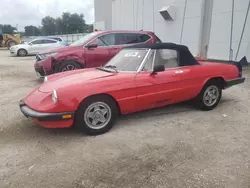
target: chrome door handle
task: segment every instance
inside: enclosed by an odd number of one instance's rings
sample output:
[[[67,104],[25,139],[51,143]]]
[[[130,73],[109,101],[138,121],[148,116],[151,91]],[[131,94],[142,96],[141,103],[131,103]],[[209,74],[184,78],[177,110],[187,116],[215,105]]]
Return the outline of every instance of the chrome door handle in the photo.
[[[174,72],[176,73],[174,74],[181,74],[185,72],[183,70],[179,70]]]

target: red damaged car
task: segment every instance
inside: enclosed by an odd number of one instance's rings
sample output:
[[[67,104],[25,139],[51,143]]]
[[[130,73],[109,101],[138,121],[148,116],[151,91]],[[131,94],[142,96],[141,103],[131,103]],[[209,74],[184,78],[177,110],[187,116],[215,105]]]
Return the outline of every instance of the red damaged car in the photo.
[[[20,108],[23,114],[27,117],[31,117],[34,121],[43,126],[49,128],[59,128],[70,127],[74,125],[82,130],[86,133],[92,135],[102,134],[110,130],[114,123],[118,115],[131,113],[189,100],[193,100],[194,104],[202,110],[212,110],[217,106],[221,98],[222,90],[237,84],[242,84],[245,80],[242,76],[242,64],[247,61],[244,57],[240,62],[230,64],[211,62],[198,62],[192,55],[187,47],[170,43],[160,43],[158,44],[146,44],[125,48],[121,51],[105,65],[101,67],[77,70],[60,73],[45,77],[44,82],[27,96],[20,103]]]
[[[121,50],[121,48],[126,46],[145,43],[157,43],[162,41],[152,32],[144,31],[101,31],[95,32],[89,34],[74,42],[70,46],[51,50],[52,51],[42,52],[36,56],[36,62],[34,65],[35,70],[38,76],[41,77],[55,73],[78,69],[89,68],[101,66],[105,64],[115,55]]]

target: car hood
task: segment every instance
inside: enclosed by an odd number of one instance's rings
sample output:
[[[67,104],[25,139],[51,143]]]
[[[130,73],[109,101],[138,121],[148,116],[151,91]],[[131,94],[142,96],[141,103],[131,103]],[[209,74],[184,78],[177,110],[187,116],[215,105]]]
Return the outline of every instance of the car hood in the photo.
[[[72,46],[63,46],[61,47],[57,47],[52,49],[46,50],[41,51],[39,54],[56,53],[59,53],[68,52],[72,50],[74,50],[78,47]]]
[[[55,74],[48,77],[48,81],[41,84],[38,90],[42,92],[50,92],[54,90],[63,89],[70,89],[70,87],[77,85],[82,85],[87,83],[91,81],[92,80],[100,79],[116,75],[116,73],[111,72],[107,72],[96,69],[81,69],[79,70],[71,71]]]
[[[11,47],[11,49],[18,48],[26,48],[30,45],[26,44],[17,44],[19,45],[15,45]]]

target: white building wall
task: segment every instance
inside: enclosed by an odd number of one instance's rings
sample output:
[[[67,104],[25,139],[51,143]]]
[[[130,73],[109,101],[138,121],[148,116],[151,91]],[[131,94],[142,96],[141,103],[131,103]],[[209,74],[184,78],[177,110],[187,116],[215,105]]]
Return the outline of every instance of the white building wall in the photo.
[[[162,41],[169,42],[180,43],[181,36],[181,32],[183,20],[183,16],[184,10],[185,0],[177,0],[173,5],[171,0],[161,0],[157,1],[154,1],[155,6],[154,7],[154,18],[155,16],[154,25],[154,30],[157,35],[161,38]],[[168,21],[164,20],[159,11],[163,6],[169,6],[167,5],[172,5],[176,6],[176,17],[174,21]]]
[[[154,31],[161,40],[165,42],[170,42],[179,43],[187,45],[195,56],[202,54],[206,54],[208,58],[225,60],[229,59],[230,38],[231,30],[232,0],[113,0],[112,3],[111,10],[105,9],[107,11],[111,12],[112,24],[112,29],[131,30],[145,30]],[[234,20],[232,48],[233,50],[233,60],[235,59],[238,46],[247,9],[248,4],[250,0],[235,0]],[[250,61],[250,14],[249,12],[247,23],[237,61],[238,60],[245,55]],[[176,7],[176,18],[172,21],[166,21],[159,12],[162,7],[170,5]],[[204,21],[205,1],[207,4],[207,1],[211,1],[211,10],[205,22]],[[207,53],[204,53],[205,46],[209,47]],[[105,0],[95,0],[103,3]],[[203,26],[209,20],[209,24]]]
[[[232,0],[214,0],[213,12],[212,17],[212,21],[210,37],[208,53],[208,58],[217,59],[228,60],[230,56],[230,42],[231,30],[232,8]],[[234,12],[234,16],[232,42],[233,56],[231,57],[235,60],[238,47],[240,40],[241,32],[242,34],[243,25],[246,15],[249,0],[235,0]],[[245,54],[248,58],[249,61],[250,59],[250,15],[249,13],[247,23],[243,38],[237,60],[241,59]]]
[[[113,14],[113,29],[130,30],[143,30],[154,31],[159,38],[163,41],[167,42],[171,42],[184,44],[189,46],[190,50],[196,55],[198,54],[200,37],[199,35],[201,27],[201,14],[202,0],[187,0],[186,9],[186,15],[183,23],[184,11],[186,0],[124,0],[113,0],[113,6],[112,10]],[[176,9],[176,17],[174,21],[167,21],[163,18],[159,12],[161,8],[169,5],[173,5]],[[183,33],[182,30],[182,25],[183,27]]]
[[[94,29],[103,30],[111,30],[112,28],[112,1],[114,0],[94,0],[95,18]]]
[[[180,43],[183,44],[187,45],[192,53],[196,56],[199,55],[199,51],[201,37],[201,33],[202,27],[201,29],[203,16],[202,10],[203,0],[187,0],[186,11],[184,19],[184,25],[183,29],[182,40],[180,40]]]

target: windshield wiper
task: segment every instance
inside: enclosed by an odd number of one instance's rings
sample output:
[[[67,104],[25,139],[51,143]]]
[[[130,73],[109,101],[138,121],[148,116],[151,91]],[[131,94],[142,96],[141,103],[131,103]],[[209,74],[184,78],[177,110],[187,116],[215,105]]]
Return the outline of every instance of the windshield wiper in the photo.
[[[107,72],[113,72],[113,71],[106,69],[103,67],[97,67],[96,69]]]
[[[115,70],[115,72],[118,72],[116,68],[118,68],[116,66],[112,65],[106,65],[108,66],[104,66],[104,68],[109,68]]]

